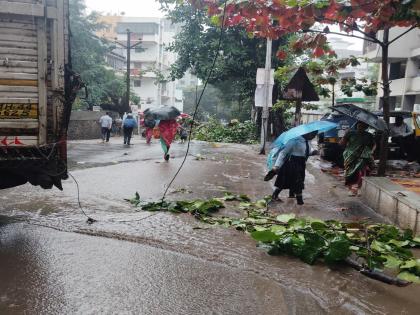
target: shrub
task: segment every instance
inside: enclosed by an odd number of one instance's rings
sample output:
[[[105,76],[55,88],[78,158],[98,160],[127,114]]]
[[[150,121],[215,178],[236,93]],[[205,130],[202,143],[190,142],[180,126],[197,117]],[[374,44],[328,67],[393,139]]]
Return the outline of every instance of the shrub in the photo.
[[[256,142],[256,127],[254,123],[250,121],[240,122],[236,121],[232,121],[232,123],[226,126],[221,123],[213,117],[209,119],[209,121],[202,124],[195,128],[194,133],[194,138],[198,140],[212,142],[240,143],[249,144]]]

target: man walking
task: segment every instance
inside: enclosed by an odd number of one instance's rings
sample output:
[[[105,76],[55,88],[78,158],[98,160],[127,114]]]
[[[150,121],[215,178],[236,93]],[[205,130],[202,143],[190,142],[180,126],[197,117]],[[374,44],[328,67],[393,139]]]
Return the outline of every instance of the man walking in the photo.
[[[137,124],[136,119],[133,118],[132,114],[128,114],[124,121],[123,122],[124,143],[125,144],[130,145],[131,137],[132,137],[133,129],[137,127]]]
[[[99,121],[101,128],[102,142],[109,142],[110,134],[112,126],[112,119],[109,112],[105,112],[107,113],[101,117]]]

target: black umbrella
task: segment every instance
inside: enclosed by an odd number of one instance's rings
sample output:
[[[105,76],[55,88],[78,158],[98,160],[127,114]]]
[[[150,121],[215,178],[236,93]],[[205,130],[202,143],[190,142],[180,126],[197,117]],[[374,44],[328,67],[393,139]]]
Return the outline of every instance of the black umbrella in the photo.
[[[176,119],[181,113],[178,109],[173,106],[160,106],[158,107],[153,107],[149,108],[144,111],[144,116],[146,117],[151,116],[156,120],[167,120]]]
[[[380,131],[384,131],[388,129],[388,128],[384,120],[380,118],[376,115],[369,111],[352,104],[341,104],[330,108],[338,112],[353,118],[366,124]]]

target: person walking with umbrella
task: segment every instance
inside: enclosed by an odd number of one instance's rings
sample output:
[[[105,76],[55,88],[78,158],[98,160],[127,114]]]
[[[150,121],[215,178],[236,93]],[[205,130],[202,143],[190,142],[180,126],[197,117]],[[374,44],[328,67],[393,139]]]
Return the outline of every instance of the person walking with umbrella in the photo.
[[[159,122],[158,127],[160,135],[160,142],[164,153],[164,157],[165,161],[169,161],[170,156],[169,151],[171,145],[177,133],[178,125],[176,118],[181,114],[179,110],[172,106],[161,106],[156,108],[149,108],[144,111],[145,117],[149,115],[154,119]]]
[[[273,194],[273,200],[281,201],[278,196],[283,189],[289,189],[289,197],[296,197],[297,203],[299,205],[304,205],[302,192],[304,188],[306,165],[306,161],[310,155],[316,154],[316,151],[311,151],[310,141],[315,138],[318,132],[314,131],[312,132],[288,141],[284,148],[279,153],[273,168],[266,176],[265,181],[269,180],[277,174],[277,178],[275,182],[275,190]]]
[[[369,174],[374,164],[373,157],[373,153],[375,150],[376,146],[373,135],[366,131],[369,126],[360,120],[357,124],[356,131],[349,131],[339,143],[346,148],[343,153],[345,173],[345,185],[349,187],[351,197],[352,196],[356,196],[362,184],[362,177],[369,175]]]
[[[164,154],[164,159],[165,161],[169,161],[170,155],[169,156],[169,151],[171,144],[176,136],[179,124],[177,123],[175,119],[171,119],[169,120],[161,120],[158,125],[160,133],[160,141]]]
[[[298,205],[304,205],[302,193],[304,187],[306,163],[309,156],[317,154],[317,151],[311,151],[310,141],[320,132],[325,132],[337,127],[336,123],[325,121],[315,121],[310,123],[301,125],[291,129],[281,134],[273,143],[273,147],[267,159],[267,165],[270,170],[263,180],[268,181],[277,175],[275,185],[275,189],[272,196],[272,200],[280,200],[278,196],[283,189],[289,189],[289,197],[296,197]]]
[[[373,135],[367,131],[368,127],[372,127],[378,131],[388,133],[388,128],[386,123],[381,118],[365,109],[351,104],[343,104],[334,106],[334,110],[357,120],[356,131],[349,131],[340,142],[341,145],[345,147],[343,155],[345,172],[345,184],[349,187],[351,196],[356,196],[362,184],[362,177],[369,175],[369,174],[374,165],[373,154],[376,148],[376,144]]]

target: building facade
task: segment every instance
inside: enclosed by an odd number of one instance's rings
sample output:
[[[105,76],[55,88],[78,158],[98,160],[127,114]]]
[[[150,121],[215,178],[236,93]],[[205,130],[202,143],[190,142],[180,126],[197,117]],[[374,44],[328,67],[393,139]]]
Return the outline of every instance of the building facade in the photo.
[[[103,36],[109,40],[118,42],[126,45],[128,35],[127,31],[130,30],[130,39],[131,45],[141,42],[138,46],[131,50],[131,63],[130,61],[131,73],[130,77],[132,89],[136,95],[140,97],[141,110],[151,107],[162,105],[174,106],[182,111],[183,107],[183,99],[182,90],[177,87],[177,81],[164,81],[169,73],[170,67],[176,60],[176,54],[165,49],[173,40],[178,31],[178,26],[173,24],[168,19],[157,18],[137,17],[115,16],[104,16],[100,20],[107,24],[107,28],[98,33],[98,36]],[[123,48],[118,48],[118,54],[123,55],[126,59],[127,51]]]
[[[341,91],[341,79],[356,79],[358,80],[370,77],[370,73],[369,64],[359,59],[360,65],[354,66],[349,65],[344,69],[339,69],[339,79],[335,87],[336,103],[343,103],[341,102],[352,103],[367,109],[374,109],[375,100],[374,97],[368,97],[361,91],[354,91],[351,97],[348,96]],[[350,41],[342,37],[330,36],[328,39],[331,46],[337,55],[338,59],[348,58],[352,56],[359,57],[363,57],[363,52],[361,47],[356,46]]]
[[[389,58],[388,67],[391,93],[390,104],[391,110],[397,109],[412,111],[420,111],[420,29],[417,28],[404,35],[389,46]],[[381,63],[382,52],[379,45],[365,41],[364,46],[364,52],[365,56],[375,62]],[[396,27],[390,30],[389,37],[390,41],[402,34],[408,29]],[[381,109],[383,90],[379,85],[378,89],[377,106]],[[381,40],[383,36],[383,32],[379,31],[376,37]],[[380,68],[378,81],[381,82],[381,70]]]
[[[117,75],[122,76],[126,70],[127,63],[126,60],[126,56],[122,55],[120,51],[120,49],[115,49],[112,51],[108,52],[105,56],[105,61],[108,68],[113,70]]]

